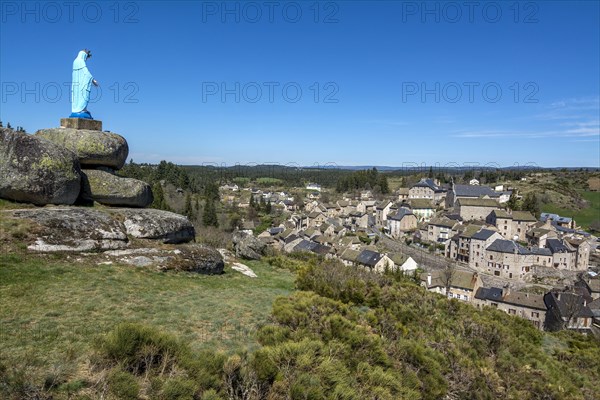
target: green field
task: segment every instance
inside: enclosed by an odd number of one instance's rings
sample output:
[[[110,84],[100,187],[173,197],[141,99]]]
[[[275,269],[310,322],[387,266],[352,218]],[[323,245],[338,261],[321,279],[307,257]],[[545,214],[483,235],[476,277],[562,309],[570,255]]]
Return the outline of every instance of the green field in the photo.
[[[600,192],[580,191],[582,198],[586,200],[588,204],[587,207],[580,209],[558,207],[552,204],[545,204],[541,206],[542,212],[555,213],[565,217],[570,217],[574,219],[578,225],[585,229],[589,228],[591,223],[596,220],[600,220]]]
[[[120,265],[97,265],[88,257],[57,255],[46,257],[24,254],[1,254],[0,259],[0,329],[0,360],[7,365],[23,365],[24,360],[36,371],[46,371],[56,365],[80,365],[88,358],[91,347],[97,337],[125,321],[140,322],[177,335],[198,349],[208,348],[227,352],[256,346],[254,331],[268,320],[273,300],[278,296],[289,294],[293,289],[293,274],[287,270],[275,269],[262,262],[248,262],[249,266],[257,273],[258,278],[250,278],[226,267],[226,273],[219,276],[207,276],[190,273],[167,273]]]

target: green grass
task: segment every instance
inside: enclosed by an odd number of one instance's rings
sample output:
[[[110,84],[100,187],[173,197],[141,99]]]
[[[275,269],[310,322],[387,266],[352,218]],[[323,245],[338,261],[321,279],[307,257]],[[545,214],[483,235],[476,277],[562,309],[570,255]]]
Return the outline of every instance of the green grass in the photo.
[[[26,254],[0,254],[0,358],[13,365],[20,365],[24,360],[42,371],[53,365],[79,364],[87,359],[92,345],[99,336],[125,321],[143,323],[174,334],[190,343],[196,349],[208,348],[228,352],[244,348],[252,349],[257,345],[254,334],[257,328],[268,320],[273,300],[278,296],[289,294],[293,289],[294,275],[287,270],[275,269],[262,262],[247,262],[259,277],[252,279],[226,267],[226,273],[219,276],[207,276],[189,273],[156,272],[147,269],[116,265],[95,265],[90,257],[42,256]]]
[[[541,207],[543,212],[555,213],[562,216],[574,218],[577,224],[585,229],[589,228],[589,225],[595,220],[600,219],[600,192],[580,191],[581,196],[588,202],[588,206],[579,210],[572,208],[558,207],[552,204],[546,204]]]

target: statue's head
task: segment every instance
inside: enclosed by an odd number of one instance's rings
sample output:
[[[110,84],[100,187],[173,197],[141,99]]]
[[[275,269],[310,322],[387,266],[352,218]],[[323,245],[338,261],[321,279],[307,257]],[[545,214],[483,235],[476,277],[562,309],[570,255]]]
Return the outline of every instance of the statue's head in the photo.
[[[92,57],[92,54],[90,50],[86,49],[82,50],[86,53],[88,59]]]

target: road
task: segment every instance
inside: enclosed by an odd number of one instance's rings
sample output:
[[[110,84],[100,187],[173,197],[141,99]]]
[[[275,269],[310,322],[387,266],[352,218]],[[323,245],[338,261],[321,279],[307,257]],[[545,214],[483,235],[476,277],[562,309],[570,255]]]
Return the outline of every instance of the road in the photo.
[[[456,269],[475,272],[475,270],[464,264],[453,261],[446,257],[430,253],[427,248],[423,248],[406,245],[402,240],[394,240],[373,228],[370,231],[379,237],[379,244],[382,244],[392,252],[399,252],[407,255],[413,258],[418,263],[420,267],[426,271],[440,270],[446,268],[448,262],[452,262]]]

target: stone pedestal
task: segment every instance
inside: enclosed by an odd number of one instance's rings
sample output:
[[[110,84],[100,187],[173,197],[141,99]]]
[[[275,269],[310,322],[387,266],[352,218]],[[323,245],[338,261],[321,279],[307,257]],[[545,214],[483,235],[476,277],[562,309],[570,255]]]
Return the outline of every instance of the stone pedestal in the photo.
[[[81,129],[102,131],[102,121],[98,120],[87,119],[77,118],[62,118],[60,124],[61,127],[64,128]]]

